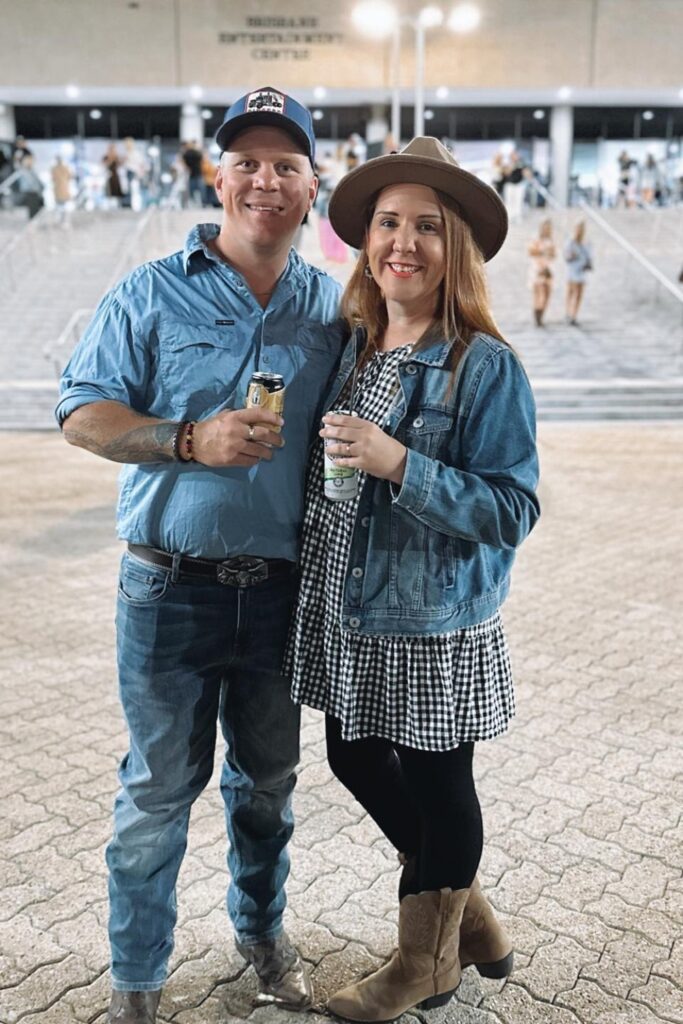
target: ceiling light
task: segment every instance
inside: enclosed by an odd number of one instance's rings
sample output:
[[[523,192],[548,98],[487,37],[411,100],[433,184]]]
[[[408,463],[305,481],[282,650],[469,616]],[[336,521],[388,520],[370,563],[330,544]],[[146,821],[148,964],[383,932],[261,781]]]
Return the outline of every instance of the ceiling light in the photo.
[[[314,98],[319,101],[325,98],[327,94],[327,89],[322,86],[316,86],[313,91]]]
[[[365,35],[378,40],[390,36],[398,25],[398,14],[393,5],[383,0],[365,0],[353,8],[351,16],[354,26]]]
[[[545,111],[541,109],[536,109],[533,114],[534,119],[541,120],[545,118]]]
[[[203,94],[203,88],[198,85],[192,85],[189,91],[191,98],[196,100],[202,98]]]
[[[424,120],[429,121],[433,119],[435,115],[433,110],[429,109],[425,109],[424,112]]]
[[[454,8],[450,13],[448,20],[448,26],[452,31],[459,32],[466,32],[471,31],[478,27],[481,20],[481,13],[479,9],[476,5],[469,3],[463,3]]]
[[[419,11],[418,19],[421,26],[426,29],[437,27],[443,23],[443,13],[441,9],[435,6],[428,6]]]
[[[436,89],[436,97],[441,100],[445,99],[449,96],[449,91],[448,87],[441,86]]]
[[[80,93],[79,87],[73,84],[69,84],[66,88],[66,94],[69,99],[75,99],[79,97]]]
[[[103,117],[101,109],[95,108],[89,111],[89,117],[94,120],[99,120]]]
[[[324,112],[319,109],[315,109],[312,113],[313,120],[319,121],[324,118]]]
[[[202,108],[201,115],[203,119],[208,121],[213,117],[213,113],[211,109],[207,108]]]
[[[650,121],[654,119],[654,112],[650,110],[646,110],[641,114],[643,120]]]
[[[557,93],[557,97],[562,100],[568,100],[572,94],[572,90],[569,86],[564,86],[559,89]]]

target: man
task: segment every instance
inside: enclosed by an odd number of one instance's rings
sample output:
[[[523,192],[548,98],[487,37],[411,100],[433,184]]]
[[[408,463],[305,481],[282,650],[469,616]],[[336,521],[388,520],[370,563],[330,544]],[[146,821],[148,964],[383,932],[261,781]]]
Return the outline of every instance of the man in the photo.
[[[221,780],[230,845],[228,907],[239,951],[258,973],[261,1000],[300,1010],[311,1006],[311,986],[302,961],[282,930],[300,716],[279,669],[293,602],[306,456],[327,381],[335,368],[343,339],[338,329],[327,326],[336,316],[340,286],[290,250],[290,242],[316,194],[311,114],[291,98],[268,88],[243,96],[228,111],[217,138],[222,154],[215,186],[223,208],[222,225],[199,225],[189,234],[184,251],[137,268],[104,298],[64,374],[57,414],[67,441],[123,464],[117,531],[129,543],[121,568],[117,620],[120,693],[131,745],[120,767],[113,840],[108,848],[113,993],[108,1020],[117,1024],[153,1024],[173,942],[176,879],[185,849],[190,809],[211,776],[218,719],[227,745]],[[244,408],[248,382],[254,370],[281,373],[286,385],[284,419],[268,409]]]

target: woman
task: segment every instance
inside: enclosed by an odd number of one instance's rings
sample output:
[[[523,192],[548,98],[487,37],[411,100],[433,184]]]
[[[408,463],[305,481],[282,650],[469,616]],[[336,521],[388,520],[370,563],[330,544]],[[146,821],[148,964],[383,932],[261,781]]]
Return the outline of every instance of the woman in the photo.
[[[566,319],[568,324],[578,326],[578,314],[583,296],[586,274],[593,269],[591,249],[585,241],[585,221],[580,221],[576,226],[572,237],[566,245],[564,255],[567,266]]]
[[[544,219],[539,226],[538,236],[530,243],[528,251],[531,258],[530,277],[530,284],[532,289],[534,321],[537,327],[543,326],[543,319],[551,294],[553,273],[551,264],[556,254],[552,236],[552,224],[550,219]]]
[[[339,1016],[358,1021],[385,1021],[416,1005],[427,1007],[446,1003],[459,982],[461,967],[473,963],[488,977],[505,977],[512,967],[512,950],[475,878],[482,850],[481,813],[472,775],[474,742],[503,732],[514,708],[507,648],[498,609],[506,593],[514,550],[537,520],[534,406],[528,381],[514,353],[501,338],[487,308],[483,264],[501,246],[508,226],[504,206],[493,190],[462,169],[436,139],[417,138],[401,153],[373,159],[343,178],[331,198],[329,213],[334,230],[361,254],[342,301],[352,334],[326,408],[353,410],[355,417],[326,414],[321,436],[337,465],[358,470],[358,495],[347,501],[331,501],[323,495],[323,445],[312,449],[301,561],[302,583],[289,652],[294,699],[325,711],[328,756],[332,769],[393,842],[405,865],[400,883],[399,948],[385,968],[333,996],[328,1007]]]

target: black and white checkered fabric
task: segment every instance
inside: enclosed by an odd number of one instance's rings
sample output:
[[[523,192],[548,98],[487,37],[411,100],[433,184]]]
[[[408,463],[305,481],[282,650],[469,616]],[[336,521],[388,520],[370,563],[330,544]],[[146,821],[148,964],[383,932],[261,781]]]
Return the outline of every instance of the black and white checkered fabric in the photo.
[[[489,739],[504,732],[514,712],[514,696],[507,644],[499,612],[482,623],[446,634],[423,636],[364,636],[341,632],[340,622],[347,561],[358,500],[331,501],[324,496],[323,442],[315,445],[309,466],[301,561],[301,588],[284,667],[292,676],[292,699],[340,718],[345,741],[376,735],[416,749],[439,751],[455,748],[459,742]],[[359,376],[353,409],[363,418],[379,424],[384,421],[398,386],[397,366],[409,355],[410,345],[387,352],[376,353]],[[349,408],[351,382],[339,401],[339,408]]]

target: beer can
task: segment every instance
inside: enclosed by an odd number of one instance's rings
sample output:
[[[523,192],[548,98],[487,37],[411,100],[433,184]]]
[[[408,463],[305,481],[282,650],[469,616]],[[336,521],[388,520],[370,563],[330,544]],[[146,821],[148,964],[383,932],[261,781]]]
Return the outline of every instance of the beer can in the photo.
[[[327,498],[334,501],[346,501],[351,500],[357,496],[359,487],[358,470],[354,467],[338,463],[334,457],[327,454],[326,447],[339,443],[331,438],[324,438],[324,493]],[[333,415],[347,416],[358,415],[347,410],[340,409],[329,411]]]
[[[284,410],[285,388],[284,378],[280,374],[264,372],[254,372],[251,377],[248,387],[246,404],[246,408],[263,408],[274,412],[279,415],[283,415]],[[275,432],[280,432],[281,427],[275,425],[269,428]]]

